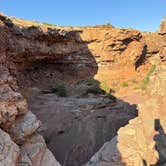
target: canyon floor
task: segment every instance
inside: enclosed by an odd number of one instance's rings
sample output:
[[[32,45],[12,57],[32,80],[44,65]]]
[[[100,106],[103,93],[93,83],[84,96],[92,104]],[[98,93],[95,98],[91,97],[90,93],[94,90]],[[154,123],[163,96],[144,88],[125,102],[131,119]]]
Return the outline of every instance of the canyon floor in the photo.
[[[39,94],[28,98],[29,109],[41,120],[42,124],[40,132],[44,137],[49,148],[53,153],[58,161],[62,164],[68,166],[85,164],[95,152],[97,152],[102,145],[106,142],[112,139],[116,134],[118,129],[128,123],[129,120],[137,116],[136,104],[131,105],[121,100],[111,99],[106,95],[97,95],[89,94],[89,96],[79,97],[58,97],[56,94],[50,93],[46,94]]]

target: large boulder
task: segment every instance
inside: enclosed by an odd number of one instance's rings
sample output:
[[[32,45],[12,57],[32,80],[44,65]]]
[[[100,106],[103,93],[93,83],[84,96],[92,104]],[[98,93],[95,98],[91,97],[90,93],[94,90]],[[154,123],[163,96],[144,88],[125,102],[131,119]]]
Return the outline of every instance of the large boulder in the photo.
[[[3,166],[17,166],[18,164],[19,157],[20,151],[19,147],[13,142],[9,135],[2,130],[0,128],[0,165]]]
[[[117,147],[118,139],[117,141],[117,136],[116,136],[110,141],[105,143],[95,155],[90,159],[88,163],[87,163],[82,166],[125,166],[125,163],[122,163],[121,160],[121,155]]]
[[[40,121],[38,120],[37,119],[35,115],[30,111],[29,111],[24,115],[22,115],[17,118],[14,125],[13,126],[9,131],[10,134],[13,140],[18,144],[24,144],[22,143],[26,142],[27,138],[33,134],[40,126]]]
[[[60,166],[60,165],[55,159],[51,152],[48,150],[44,140],[43,137],[38,134],[33,134],[25,144],[21,146],[21,154],[19,164],[21,166],[27,165],[32,166]]]

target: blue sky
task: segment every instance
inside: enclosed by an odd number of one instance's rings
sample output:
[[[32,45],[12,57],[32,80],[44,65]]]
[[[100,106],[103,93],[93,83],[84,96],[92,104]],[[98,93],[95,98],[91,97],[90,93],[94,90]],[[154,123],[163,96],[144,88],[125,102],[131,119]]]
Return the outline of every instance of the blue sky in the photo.
[[[90,25],[94,25],[110,23],[117,27],[130,27],[144,31],[155,31],[158,29],[160,22],[166,15],[166,0],[0,0],[0,11],[10,16],[14,16],[30,20],[36,20],[42,22],[46,22],[54,24],[67,26],[69,25],[74,26],[81,25],[79,26]]]

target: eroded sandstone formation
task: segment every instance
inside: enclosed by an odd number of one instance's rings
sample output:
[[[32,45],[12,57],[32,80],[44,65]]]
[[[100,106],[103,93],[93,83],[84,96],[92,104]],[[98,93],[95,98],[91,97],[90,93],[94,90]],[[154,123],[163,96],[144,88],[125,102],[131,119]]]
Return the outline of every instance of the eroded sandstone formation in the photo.
[[[123,160],[127,165],[131,165],[130,164],[143,166],[145,162],[148,165],[155,165],[157,162],[159,165],[163,165],[166,163],[165,148],[165,130],[166,132],[165,125],[165,112],[166,102],[165,104],[166,99],[165,88],[166,82],[165,77],[166,79],[166,69],[165,65],[161,65],[156,69],[154,73],[151,77],[150,84],[148,88],[150,93],[149,92],[148,100],[143,103],[139,105],[139,112],[138,117],[134,119],[129,121],[129,124],[122,128],[118,132],[118,142],[119,140],[118,147],[120,152]]]
[[[12,166],[22,166],[26,165],[37,166],[44,166],[48,165],[53,166],[59,165],[52,154],[47,148],[42,136],[36,135],[35,133],[40,124],[37,120],[35,116],[28,110],[27,103],[23,96],[18,92],[18,87],[15,79],[11,74],[10,62],[8,60],[9,56],[8,52],[10,47],[9,42],[10,44],[11,34],[12,29],[10,29],[13,25],[10,20],[6,17],[1,15],[0,18],[0,124],[2,129],[4,129],[0,131],[1,152],[0,157],[1,155],[0,165],[3,166],[9,165]]]
[[[145,164],[155,164],[158,160],[159,164],[165,164],[165,157],[161,148],[161,143],[156,143],[157,151],[155,148],[155,139],[161,139],[155,136],[154,125],[159,119],[164,131],[165,127],[164,117],[165,99],[164,87],[165,85],[165,61],[166,53],[165,49],[166,45],[165,20],[161,25],[160,31],[152,33],[142,33],[136,30],[128,29],[115,28],[111,26],[82,27],[61,27],[50,25],[41,24],[36,22],[26,21],[20,19],[10,18],[0,14],[0,122],[1,132],[0,137],[3,149],[1,153],[2,158],[0,161],[0,165],[23,166],[23,165],[38,166],[54,166],[59,165],[52,154],[47,148],[42,136],[37,133],[37,129],[40,127],[40,123],[32,112],[29,111],[27,102],[21,94],[24,88],[35,87],[46,91],[55,78],[61,80],[67,85],[82,79],[95,79],[101,82],[107,82],[109,87],[113,88],[116,91],[121,90],[120,86],[123,81],[137,78],[140,83],[152,65],[157,65],[156,70],[152,77],[150,86],[147,91],[148,97],[148,101],[139,106],[139,112],[138,117],[130,121],[129,124],[122,128],[118,132],[118,136],[114,138],[116,131],[112,134],[113,139],[110,143],[112,148],[110,155],[108,149],[109,143],[105,144],[103,148],[93,157],[87,165],[99,165],[103,164],[107,165],[111,164],[116,166],[122,164],[138,166]],[[72,164],[73,156],[66,159]],[[135,93],[135,89],[130,88],[131,92]],[[117,125],[117,129],[122,126]],[[74,152],[75,156],[77,162],[77,156]],[[123,84],[125,87],[129,84]],[[131,119],[127,116],[127,120]],[[124,124],[124,120],[120,125]],[[117,86],[113,87],[114,83]]]
[[[165,55],[166,57],[165,48],[165,41],[162,41],[162,44],[157,47],[161,49],[150,61],[157,66],[154,73],[150,77],[150,82],[147,89],[145,97],[141,97],[145,99],[138,105],[138,117],[133,119],[129,121],[129,124],[119,129],[117,136],[113,138],[110,142],[105,143],[101,149],[94,155],[86,165],[87,166],[111,165],[120,166],[126,165],[129,166],[159,165],[164,166],[166,163],[166,157],[165,153],[166,151],[165,147],[166,141],[165,116],[166,100],[165,96],[166,96],[165,90],[166,82],[166,76]]]

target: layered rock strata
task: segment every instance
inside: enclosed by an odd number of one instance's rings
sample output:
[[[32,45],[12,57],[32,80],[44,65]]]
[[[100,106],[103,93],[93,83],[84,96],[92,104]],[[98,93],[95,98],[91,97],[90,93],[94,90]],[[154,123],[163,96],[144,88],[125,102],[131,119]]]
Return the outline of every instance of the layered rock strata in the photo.
[[[28,110],[27,103],[23,96],[19,92],[17,84],[15,78],[11,74],[10,62],[8,60],[9,56],[8,52],[11,45],[10,45],[11,33],[13,25],[9,19],[4,16],[0,16],[0,126],[1,128],[0,133],[1,151],[1,155],[0,165],[3,166],[9,165],[12,166],[22,166],[26,165],[35,166],[57,166],[59,165],[52,154],[47,148],[42,136],[35,134],[40,125],[40,123],[32,113]]]
[[[110,80],[122,72],[124,76],[128,77],[132,74],[141,77],[146,73],[141,73],[139,69],[155,62],[158,66],[152,80],[149,98],[147,102],[139,106],[139,116],[135,119],[131,120],[127,126],[119,130],[118,135],[118,147],[122,160],[128,165],[132,165],[155,164],[158,160],[159,164],[165,164],[165,157],[162,150],[160,149],[161,145],[157,143],[155,148],[156,132],[154,132],[154,123],[159,124],[159,120],[165,132],[164,114],[165,102],[165,91],[163,90],[165,85],[165,67],[157,62],[165,63],[165,48],[166,44],[165,27],[165,20],[161,25],[160,31],[155,33],[142,33],[136,30],[115,28],[111,26],[102,26],[79,28],[81,27],[71,28],[67,28],[24,21],[19,19],[12,19],[0,14],[0,120],[2,148],[0,164],[3,166],[8,165],[14,166],[21,165],[42,166],[46,165],[50,166],[59,165],[51,153],[47,148],[43,138],[36,133],[40,123],[32,113],[28,109],[27,102],[21,94],[19,87],[32,86],[37,86],[41,88],[47,87],[52,80],[57,76],[65,82],[69,82],[75,79],[94,78],[100,80]]]

